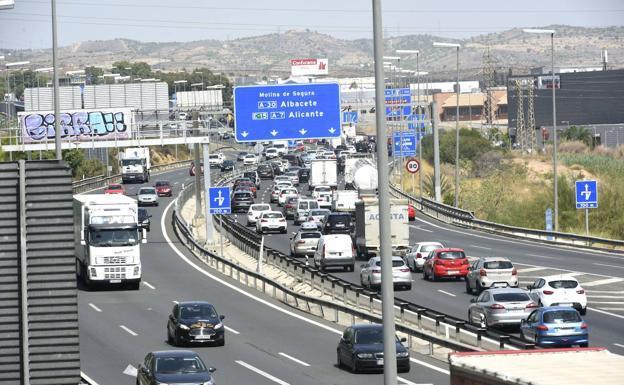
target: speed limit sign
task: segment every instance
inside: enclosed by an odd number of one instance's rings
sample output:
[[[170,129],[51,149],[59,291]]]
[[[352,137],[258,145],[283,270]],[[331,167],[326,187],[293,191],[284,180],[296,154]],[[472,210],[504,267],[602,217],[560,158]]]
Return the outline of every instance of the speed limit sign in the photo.
[[[406,167],[407,171],[413,174],[417,173],[420,169],[420,164],[418,160],[414,159],[410,159],[406,164]]]

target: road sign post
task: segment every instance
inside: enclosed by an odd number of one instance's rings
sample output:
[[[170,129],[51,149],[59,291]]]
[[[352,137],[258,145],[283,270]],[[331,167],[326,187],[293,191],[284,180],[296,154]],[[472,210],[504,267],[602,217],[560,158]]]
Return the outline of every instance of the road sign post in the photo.
[[[412,158],[407,161],[406,166],[407,171],[411,174],[412,178],[412,193],[415,194],[415,174],[419,172],[420,170],[420,162],[416,159]]]
[[[576,209],[585,209],[585,221],[586,235],[589,236],[589,209],[598,207],[597,180],[580,180],[575,182],[576,202]]]
[[[310,83],[306,84],[252,86],[243,86],[234,88],[235,136],[237,142],[319,139],[340,137],[341,130],[340,90],[337,83]]]

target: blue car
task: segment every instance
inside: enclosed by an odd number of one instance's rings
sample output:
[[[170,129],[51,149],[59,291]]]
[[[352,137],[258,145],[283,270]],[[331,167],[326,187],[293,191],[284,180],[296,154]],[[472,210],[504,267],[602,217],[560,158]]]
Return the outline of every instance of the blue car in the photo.
[[[538,346],[548,347],[569,346],[578,345],[582,347],[588,347],[588,328],[586,323],[582,319],[578,311],[573,308],[567,307],[542,307],[532,312],[526,320],[522,320],[520,327],[521,336],[525,339],[534,343]]]

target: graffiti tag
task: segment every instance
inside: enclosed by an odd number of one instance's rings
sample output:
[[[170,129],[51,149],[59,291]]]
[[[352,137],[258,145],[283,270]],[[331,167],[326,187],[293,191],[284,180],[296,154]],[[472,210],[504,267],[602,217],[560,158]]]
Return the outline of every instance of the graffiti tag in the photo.
[[[124,138],[128,138],[128,129],[126,116],[126,112],[92,111],[74,111],[60,114],[61,137],[77,140],[107,139],[111,137]],[[53,139],[55,136],[55,115],[52,113],[30,113],[22,115],[22,125],[24,132],[24,141],[39,141],[47,139]]]

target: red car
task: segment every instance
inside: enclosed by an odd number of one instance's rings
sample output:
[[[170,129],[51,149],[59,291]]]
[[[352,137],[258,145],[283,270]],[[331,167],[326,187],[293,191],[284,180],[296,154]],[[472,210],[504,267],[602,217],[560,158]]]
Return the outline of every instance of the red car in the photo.
[[[169,181],[157,181],[154,186],[156,190],[158,196],[165,196],[172,197],[172,187]]]
[[[423,270],[423,278],[435,281],[440,278],[445,278],[452,277],[456,279],[460,279],[468,274],[469,264],[468,260],[463,249],[455,248],[440,248],[431,251],[424,261]]]
[[[111,184],[105,189],[104,194],[118,194],[125,195],[125,190],[122,184]]]
[[[408,204],[408,217],[409,221],[414,221],[416,217],[416,211],[415,207],[411,204]]]

